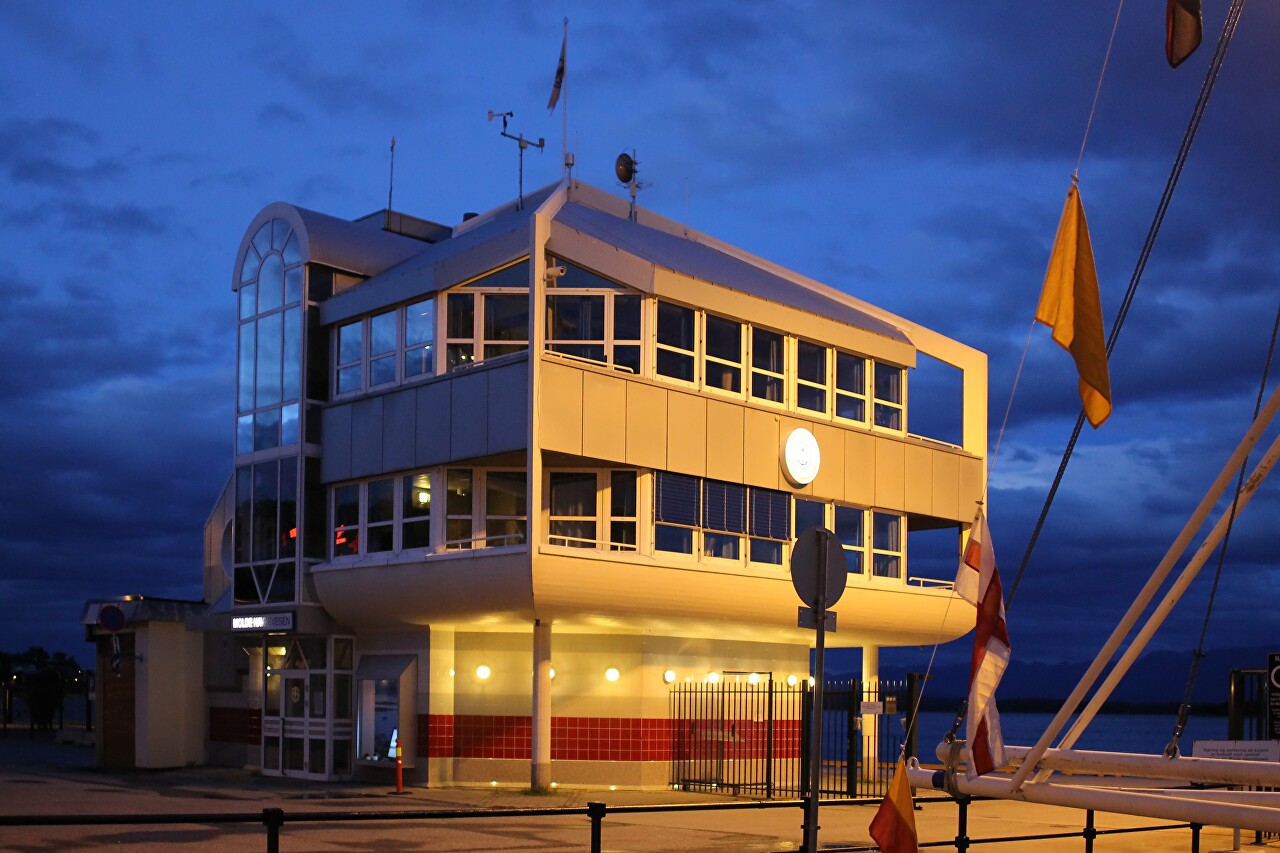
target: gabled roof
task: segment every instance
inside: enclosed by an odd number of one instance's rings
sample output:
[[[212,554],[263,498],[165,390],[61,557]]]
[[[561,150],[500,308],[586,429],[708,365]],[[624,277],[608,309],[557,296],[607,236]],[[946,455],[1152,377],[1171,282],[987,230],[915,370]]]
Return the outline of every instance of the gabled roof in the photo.
[[[690,237],[685,237],[622,218],[578,202],[567,202],[556,215],[555,223],[635,256],[659,267],[821,316],[904,343],[911,343],[900,329],[851,305]]]

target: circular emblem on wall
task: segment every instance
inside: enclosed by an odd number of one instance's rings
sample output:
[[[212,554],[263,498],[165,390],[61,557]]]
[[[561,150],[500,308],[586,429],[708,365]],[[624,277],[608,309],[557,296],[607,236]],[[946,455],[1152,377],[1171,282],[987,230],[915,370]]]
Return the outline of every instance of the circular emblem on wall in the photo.
[[[819,470],[821,458],[818,442],[814,435],[807,428],[796,428],[787,437],[782,449],[782,462],[784,472],[790,481],[798,485],[806,485],[814,480]]]
[[[290,686],[289,695],[289,699],[291,703],[297,703],[301,701],[302,695],[301,687],[296,684]]]

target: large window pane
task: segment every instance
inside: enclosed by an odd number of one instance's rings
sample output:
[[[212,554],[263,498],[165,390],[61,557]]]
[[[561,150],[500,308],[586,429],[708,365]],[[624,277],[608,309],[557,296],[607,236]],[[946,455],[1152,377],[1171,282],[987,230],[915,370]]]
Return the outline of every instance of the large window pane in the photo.
[[[556,472],[551,474],[550,494],[551,516],[596,517],[596,476],[594,472]]]
[[[281,401],[281,373],[283,344],[282,315],[277,313],[257,320],[257,353],[256,406],[270,405]]]
[[[334,488],[334,556],[353,555],[359,553],[360,487],[356,484],[351,484]]]
[[[284,267],[281,257],[277,254],[273,253],[268,255],[263,259],[258,276],[258,307],[259,313],[266,312],[280,307],[283,301],[284,279]]]
[[[338,332],[338,358],[340,365],[358,361],[362,358],[363,348],[363,322],[358,320],[339,327]]]
[[[613,336],[616,341],[638,341],[641,337],[641,296],[632,294],[614,295],[613,303],[614,309],[614,325]]]
[[[470,548],[472,544],[472,478],[470,469],[448,469],[446,477],[446,546],[450,548]]]
[[[547,332],[549,340],[603,341],[605,337],[604,319],[605,315],[605,295],[548,295]]]
[[[253,561],[273,560],[277,557],[278,505],[279,494],[278,487],[278,462],[267,462],[253,466],[254,511],[253,516]]]
[[[430,477],[426,472],[407,476],[403,479],[402,526],[402,549],[425,548],[430,546],[430,529],[431,495]]]
[[[256,322],[250,321],[239,325],[239,352],[237,405],[240,411],[250,411],[255,407],[254,368],[256,361]]]
[[[472,338],[474,334],[474,295],[469,293],[449,293],[447,297],[446,335],[450,338]]]
[[[660,344],[692,352],[696,347],[695,324],[695,313],[692,309],[665,302],[658,302],[658,322],[657,339]]]
[[[284,337],[282,374],[283,378],[281,399],[286,401],[298,399],[301,395],[300,389],[302,360],[301,349],[301,307],[294,307],[284,311]]]
[[[406,309],[406,345],[428,343],[434,340],[435,324],[434,300],[430,299],[411,304]]]
[[[397,346],[397,337],[396,326],[397,312],[393,310],[371,317],[370,322],[370,337],[369,352],[371,356],[381,355],[394,352]]]
[[[796,536],[808,529],[816,527],[826,527],[826,507],[824,503],[797,498],[794,500],[795,512],[795,519],[794,530]]]

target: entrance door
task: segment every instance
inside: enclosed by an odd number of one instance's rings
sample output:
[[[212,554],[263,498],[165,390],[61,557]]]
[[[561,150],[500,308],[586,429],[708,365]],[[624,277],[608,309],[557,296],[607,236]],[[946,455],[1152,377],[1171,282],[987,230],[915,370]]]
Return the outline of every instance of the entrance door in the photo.
[[[267,640],[262,731],[262,767],[264,774],[308,778],[322,780],[351,774],[350,674],[334,674],[333,668],[350,670],[351,640],[344,638],[334,640],[335,658],[331,666],[328,638],[291,638],[283,645],[271,645],[275,638]],[[340,694],[333,696],[335,684]]]

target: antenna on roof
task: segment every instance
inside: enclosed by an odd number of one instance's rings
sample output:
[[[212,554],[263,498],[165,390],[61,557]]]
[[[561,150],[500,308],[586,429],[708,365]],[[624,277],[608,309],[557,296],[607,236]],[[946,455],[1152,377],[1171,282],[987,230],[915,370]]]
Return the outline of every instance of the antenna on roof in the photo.
[[[396,141],[394,135],[391,140],[390,149],[390,169],[387,210],[393,210],[392,200],[394,181],[394,157]]]
[[[639,162],[635,157],[634,148],[630,156],[625,152],[621,153],[615,160],[615,175],[620,182],[629,189],[630,203],[629,220],[633,222],[637,221],[636,200],[638,191],[649,187],[651,184],[640,181],[637,176]]]
[[[516,141],[519,149],[519,169],[517,210],[523,210],[523,155],[526,148],[532,147],[542,150],[545,145],[545,139],[540,137],[537,142],[524,138],[522,134],[513,135],[508,132],[508,119],[513,117],[514,113],[510,111],[504,112],[497,112],[488,110],[488,121],[492,122],[495,117],[502,118],[502,129],[500,136]]]

